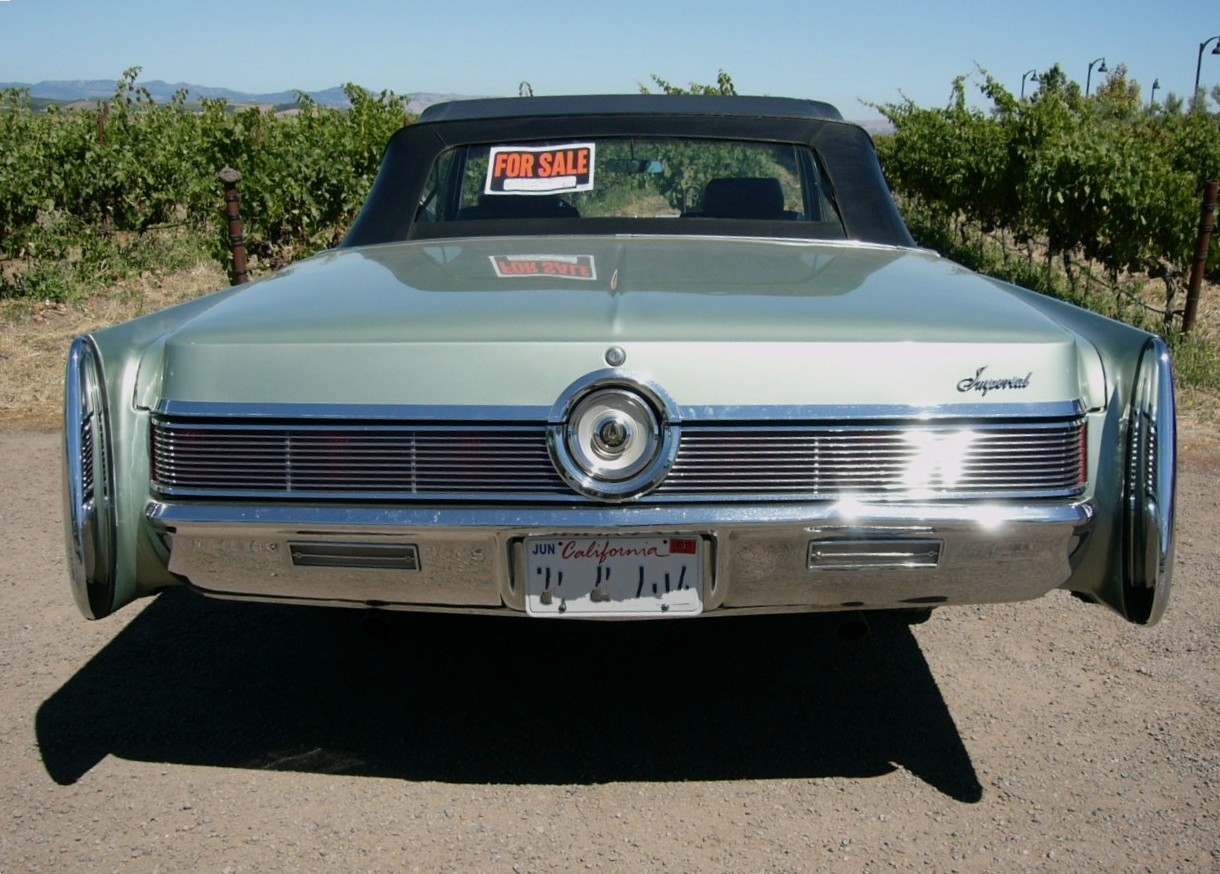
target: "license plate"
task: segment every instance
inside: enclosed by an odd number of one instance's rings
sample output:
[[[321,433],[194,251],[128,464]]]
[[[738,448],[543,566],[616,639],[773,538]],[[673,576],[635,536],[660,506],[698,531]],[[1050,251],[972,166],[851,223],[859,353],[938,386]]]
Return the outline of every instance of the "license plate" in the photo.
[[[700,537],[562,537],[556,538],[526,538],[526,609],[531,616],[661,617],[698,615],[702,610],[702,576],[704,545]]]

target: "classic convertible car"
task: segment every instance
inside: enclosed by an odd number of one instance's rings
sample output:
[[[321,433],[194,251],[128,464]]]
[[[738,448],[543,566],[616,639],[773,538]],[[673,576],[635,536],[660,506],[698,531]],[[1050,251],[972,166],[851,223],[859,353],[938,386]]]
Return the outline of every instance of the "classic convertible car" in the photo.
[[[172,585],[230,599],[569,618],[679,617],[804,611],[901,610],[1032,599],[1063,588],[1139,624],[1155,624],[1166,608],[1172,568],[1176,421],[1169,351],[1158,337],[1017,287],[979,276],[914,244],[890,196],[868,135],[825,103],[778,98],[636,95],[475,100],[436,105],[392,138],[369,199],[342,245],[265,278],[74,340],[66,377],[65,516],[71,587],[82,613],[94,619]]]

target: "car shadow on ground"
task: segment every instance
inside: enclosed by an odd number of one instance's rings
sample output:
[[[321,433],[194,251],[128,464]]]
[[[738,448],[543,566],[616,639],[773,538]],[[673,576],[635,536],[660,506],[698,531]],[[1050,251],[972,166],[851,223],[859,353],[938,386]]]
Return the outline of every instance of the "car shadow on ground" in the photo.
[[[872,634],[861,640],[840,640],[838,617],[813,615],[625,623],[594,623],[387,613],[375,622],[355,611],[227,603],[176,590],[163,594],[39,708],[35,727],[46,770],[60,784],[74,783],[107,755],[142,761],[359,775],[458,783],[580,784],[625,781],[666,781],[880,776],[903,767],[953,799],[975,803],[983,793],[963,742],[910,628],[891,618],[872,618]]]

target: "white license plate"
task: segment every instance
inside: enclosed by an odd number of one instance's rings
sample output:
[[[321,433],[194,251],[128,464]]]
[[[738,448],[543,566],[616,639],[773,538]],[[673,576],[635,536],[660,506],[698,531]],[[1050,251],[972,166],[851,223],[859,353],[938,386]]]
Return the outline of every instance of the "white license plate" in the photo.
[[[524,543],[526,555],[526,611],[532,616],[574,616],[638,617],[698,615],[702,611],[703,541],[698,536],[684,537],[583,537],[527,538]]]

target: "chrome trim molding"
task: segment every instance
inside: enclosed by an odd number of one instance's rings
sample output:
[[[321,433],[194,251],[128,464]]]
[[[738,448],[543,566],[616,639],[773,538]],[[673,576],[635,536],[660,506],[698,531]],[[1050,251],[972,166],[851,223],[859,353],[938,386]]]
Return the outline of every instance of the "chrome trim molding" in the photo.
[[[494,422],[513,421],[530,422],[545,421],[550,407],[470,405],[319,404],[277,403],[228,403],[185,401],[162,399],[152,412],[166,417],[195,417],[213,419],[260,420],[364,420],[378,422],[416,421],[423,422]]]
[[[87,619],[101,618],[113,611],[116,568],[116,535],[114,466],[110,442],[109,420],[105,394],[105,378],[100,355],[91,337],[83,336],[73,340],[69,351],[65,382],[63,462],[64,476],[64,521],[67,561],[72,592],[78,608]]]
[[[1151,626],[1160,620],[1167,606],[1172,581],[1176,492],[1176,416],[1172,367],[1168,347],[1158,338],[1152,338],[1144,349],[1136,374],[1128,425],[1127,466],[1123,502],[1123,573],[1125,610],[1128,620]]]
[[[253,497],[296,501],[306,497],[392,501],[433,499],[510,500],[522,495],[573,497],[550,463],[545,430],[536,423],[402,423],[288,421],[170,420],[154,416],[151,438],[151,477],[154,491],[172,496]]]
[[[383,543],[290,541],[288,545],[293,565],[297,567],[322,567],[333,568],[384,569],[414,571],[420,570],[418,545],[413,544]]]
[[[421,501],[522,503],[656,500],[668,503],[833,500],[852,495],[891,500],[1071,498],[1083,493],[1087,462],[1084,416],[989,419],[900,419],[893,415],[856,422],[780,419],[723,420],[719,414],[681,421],[670,399],[645,380],[616,370],[593,374],[571,387],[543,420],[435,418],[435,409],[422,412],[423,419],[283,418],[218,415],[154,414],[152,421],[152,483],[155,494],[172,499]],[[624,480],[599,476],[572,458],[568,418],[592,392],[626,390],[652,407],[661,436],[652,461]]]
[[[827,539],[809,541],[808,566],[810,570],[847,571],[873,570],[883,568],[902,569],[936,568],[939,564],[944,543],[940,540],[921,538],[889,538],[882,536],[877,538]]]
[[[820,422],[909,421],[999,419],[1076,418],[1088,410],[1080,400],[1045,403],[969,403],[945,405],[758,405],[682,406],[674,404],[648,376],[633,371],[610,369],[589,376],[622,377],[660,393],[675,420],[685,422],[752,421],[816,421]],[[293,420],[297,419],[443,422],[546,422],[558,406],[414,405],[227,403],[166,400],[162,399],[152,412],[169,417]]]
[[[253,526],[265,524],[275,529],[331,533],[357,530],[383,535],[400,535],[406,530],[441,528],[489,528],[538,533],[564,533],[605,530],[611,534],[627,528],[669,532],[724,525],[776,524],[817,526],[830,523],[849,526],[870,525],[875,521],[912,526],[961,520],[990,531],[1008,522],[1088,525],[1096,514],[1088,502],[967,503],[943,502],[896,504],[849,499],[834,502],[744,505],[707,504],[686,507],[677,513],[668,505],[554,506],[517,507],[317,505],[148,501],[144,516],[155,528],[168,529],[183,525]]]
[[[1008,402],[931,405],[795,405],[791,406],[739,405],[679,407],[678,411],[684,421],[736,421],[745,420],[770,421],[867,422],[919,421],[927,423],[958,420],[1059,419],[1080,417],[1088,410],[1081,400],[1047,403]]]
[[[643,375],[621,370],[606,370],[585,375],[566,388],[547,417],[547,442],[554,469],[573,490],[590,498],[611,501],[629,500],[646,494],[660,485],[668,474],[678,453],[681,437],[681,426],[674,403],[661,387]],[[585,419],[598,405],[598,400],[619,410],[615,420],[638,440],[645,441],[640,457],[620,471],[612,463],[598,464],[596,441],[587,431]]]
[[[787,499],[805,497],[830,500],[849,495],[888,500],[1022,498],[1060,498],[1080,495],[1086,479],[1085,423],[1081,420],[1016,421],[976,423],[824,424],[692,426],[685,429],[682,448],[669,475],[656,491],[657,498],[680,494],[689,500],[746,498]]]

